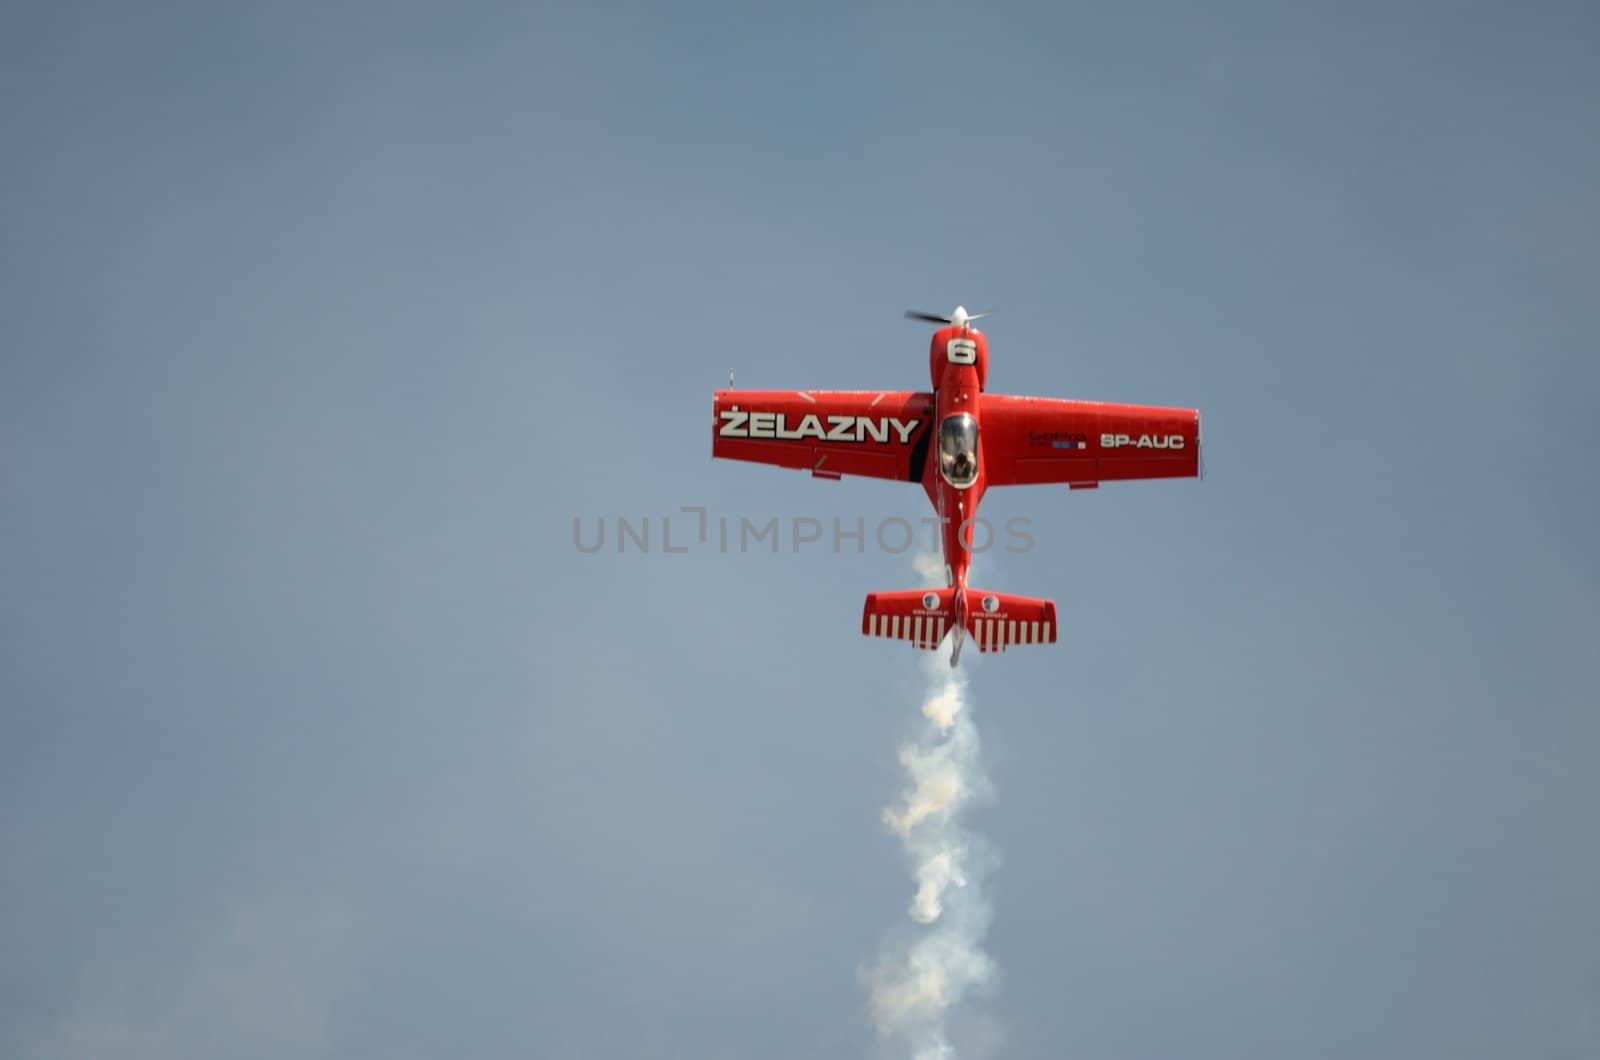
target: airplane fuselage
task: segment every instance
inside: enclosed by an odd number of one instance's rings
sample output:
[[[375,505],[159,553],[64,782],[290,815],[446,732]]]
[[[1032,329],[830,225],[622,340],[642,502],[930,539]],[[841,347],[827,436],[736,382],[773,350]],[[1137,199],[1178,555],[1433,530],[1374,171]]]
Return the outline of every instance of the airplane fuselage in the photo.
[[[987,374],[987,342],[981,332],[969,325],[953,325],[937,330],[930,344],[930,373],[934,394],[933,451],[925,466],[923,484],[940,520],[947,587],[955,588],[955,651],[958,656],[967,605],[966,590],[979,506],[987,486],[980,440],[981,416],[978,395],[982,392]]]

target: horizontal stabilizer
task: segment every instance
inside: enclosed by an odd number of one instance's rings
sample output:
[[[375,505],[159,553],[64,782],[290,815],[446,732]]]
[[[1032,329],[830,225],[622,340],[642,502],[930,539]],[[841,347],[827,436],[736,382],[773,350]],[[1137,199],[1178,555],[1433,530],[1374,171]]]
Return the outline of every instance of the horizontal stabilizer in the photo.
[[[935,650],[952,625],[954,588],[870,593],[867,597],[863,614],[862,632],[866,635],[885,637],[905,641],[920,649]]]
[[[861,630],[866,635],[902,640],[924,650],[935,650],[953,628],[958,632],[953,647],[952,662],[958,657],[962,633],[969,633],[981,652],[1003,651],[1018,645],[1055,643],[1057,639],[1056,607],[1053,601],[969,588],[958,602],[956,588],[876,592],[866,596]]]
[[[966,592],[965,625],[981,652],[1003,651],[1017,645],[1053,643],[1057,640],[1056,608],[1054,601],[969,588]]]

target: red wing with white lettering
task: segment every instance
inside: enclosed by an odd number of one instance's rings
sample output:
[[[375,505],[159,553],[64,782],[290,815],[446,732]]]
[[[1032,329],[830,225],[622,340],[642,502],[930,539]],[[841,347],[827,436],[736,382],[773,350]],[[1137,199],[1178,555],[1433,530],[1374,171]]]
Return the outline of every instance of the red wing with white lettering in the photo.
[[[1200,415],[1193,409],[985,394],[979,395],[982,458],[988,486],[1064,483],[1077,487],[1093,487],[1104,481],[1198,476],[1200,456]]]
[[[846,474],[920,483],[927,460],[933,410],[933,395],[924,392],[872,391],[780,391],[726,390],[714,392],[713,456],[808,470],[815,476],[836,479]]]

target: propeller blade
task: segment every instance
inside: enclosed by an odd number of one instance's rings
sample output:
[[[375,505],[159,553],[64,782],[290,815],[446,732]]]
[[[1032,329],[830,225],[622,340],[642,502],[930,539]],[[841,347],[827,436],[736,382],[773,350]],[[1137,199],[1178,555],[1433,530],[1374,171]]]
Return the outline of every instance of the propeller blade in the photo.
[[[904,315],[906,319],[922,321],[932,323],[947,324],[951,323],[951,319],[946,316],[933,314],[911,310],[907,310]]]

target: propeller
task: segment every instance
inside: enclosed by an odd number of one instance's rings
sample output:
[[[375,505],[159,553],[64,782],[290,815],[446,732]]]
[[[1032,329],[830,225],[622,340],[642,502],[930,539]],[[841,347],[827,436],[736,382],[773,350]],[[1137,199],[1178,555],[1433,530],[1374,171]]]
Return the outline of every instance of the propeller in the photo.
[[[968,326],[970,322],[994,314],[990,311],[976,314],[968,314],[964,307],[958,305],[949,316],[934,314],[913,310],[907,310],[904,315],[906,319],[938,324],[953,325],[964,327]]]

